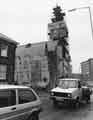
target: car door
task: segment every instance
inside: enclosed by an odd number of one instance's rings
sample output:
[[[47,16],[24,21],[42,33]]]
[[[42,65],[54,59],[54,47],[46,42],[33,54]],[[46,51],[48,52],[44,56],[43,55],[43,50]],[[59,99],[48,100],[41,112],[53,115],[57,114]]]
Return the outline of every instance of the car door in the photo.
[[[22,118],[19,120],[26,120],[31,114],[34,109],[39,109],[37,107],[38,103],[37,96],[33,93],[34,92],[29,89],[26,89],[22,88],[17,90],[18,98],[18,103],[17,108],[19,116],[19,118]]]
[[[17,111],[16,106],[16,89],[2,89],[4,90],[0,90],[0,120],[17,120],[17,116],[16,111]]]

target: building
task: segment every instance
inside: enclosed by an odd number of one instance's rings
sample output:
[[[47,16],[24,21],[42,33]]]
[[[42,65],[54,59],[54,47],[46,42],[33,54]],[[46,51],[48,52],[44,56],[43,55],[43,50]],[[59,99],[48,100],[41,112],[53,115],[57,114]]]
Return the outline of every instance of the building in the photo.
[[[80,80],[82,79],[82,74],[80,73],[73,73],[68,76],[71,78],[81,79]]]
[[[54,16],[51,20],[52,22],[48,24],[48,29],[49,41],[57,41],[58,48],[56,49],[58,53],[57,54],[58,58],[57,56],[58,60],[57,58],[57,70],[62,69],[61,74],[57,76],[60,77],[67,77],[70,73],[71,75],[71,66],[70,61],[71,63],[71,58],[69,50],[69,40],[68,29],[66,23],[64,19],[65,13],[63,12],[62,11],[60,7],[61,6],[55,6],[57,7],[53,8],[53,12]]]
[[[29,44],[18,46],[16,50],[16,59],[15,80],[16,81],[20,84],[30,85],[35,86],[41,87],[45,87],[50,84],[51,75],[53,78],[51,79],[55,79],[56,75],[56,60],[55,51],[57,43],[55,40],[55,42],[51,41],[45,41],[47,42],[42,42],[33,44]],[[55,60],[52,59],[54,58]]]
[[[62,45],[60,48],[60,44],[59,46],[58,41],[45,41],[47,42],[42,42],[33,44],[29,44],[18,46],[16,50],[16,57],[15,74],[15,81],[19,83],[20,84],[30,85],[34,86],[43,87],[43,88],[47,86],[50,88],[53,88],[51,87],[55,86],[56,79],[62,76],[63,76],[63,72],[62,55]],[[69,70],[68,68],[68,72],[69,74]]]
[[[57,18],[57,20],[61,20],[59,21],[53,20],[54,22],[48,24],[48,41],[39,43],[23,45],[24,46],[18,46],[16,50],[16,64],[15,77],[15,81],[16,81],[20,84],[31,85],[35,87],[37,86],[46,88],[44,87],[52,88],[54,87],[56,83],[58,78],[70,76],[68,75],[71,74],[71,65],[70,63],[71,59],[69,51],[68,34],[68,30],[65,22],[63,19],[63,17],[61,17],[62,19]],[[58,7],[57,9],[59,9]]]
[[[93,58],[91,58],[85,61],[81,62],[81,74],[84,76],[86,76],[87,80],[92,81],[93,81]]]
[[[18,43],[10,38],[6,36],[5,35],[0,33],[0,83],[10,83],[14,82],[14,76],[15,62],[15,51]]]

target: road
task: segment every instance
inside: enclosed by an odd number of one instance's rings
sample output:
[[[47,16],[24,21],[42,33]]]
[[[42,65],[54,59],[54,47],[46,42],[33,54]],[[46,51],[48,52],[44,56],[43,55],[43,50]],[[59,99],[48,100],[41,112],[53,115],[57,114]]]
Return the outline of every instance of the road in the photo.
[[[47,95],[43,97],[41,97],[41,98],[43,110],[44,111],[40,113],[40,120],[93,120],[93,94],[91,97],[91,104],[81,104],[79,108],[75,108],[77,109],[71,107],[71,106],[64,105],[60,105],[60,106],[55,108],[55,106],[54,108],[51,100],[49,100],[49,96]]]

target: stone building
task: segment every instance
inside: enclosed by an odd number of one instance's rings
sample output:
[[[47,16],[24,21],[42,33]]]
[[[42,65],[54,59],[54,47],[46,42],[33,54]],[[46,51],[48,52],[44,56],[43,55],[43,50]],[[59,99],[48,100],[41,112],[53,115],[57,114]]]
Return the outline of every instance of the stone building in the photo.
[[[15,62],[15,51],[18,43],[5,35],[0,33],[0,83],[9,83],[10,84],[14,82],[14,76]]]
[[[56,58],[55,54],[56,55],[55,51],[57,43],[55,40],[55,42],[51,41],[45,41],[47,42],[43,42],[32,44],[28,44],[20,46],[17,47],[16,52],[16,61],[15,78],[15,82],[16,80],[19,84],[32,85],[30,86],[46,87],[48,84],[49,86],[50,78],[51,74],[53,74],[53,75],[55,80],[56,72],[56,63],[54,63],[54,61],[56,62]],[[55,75],[54,72],[51,71],[55,71]]]
[[[15,77],[15,81],[16,81],[20,84],[22,84],[34,86],[45,88],[47,87],[50,88],[54,87],[56,82],[58,78],[68,76],[71,72],[71,66],[69,62],[69,56],[66,56],[66,59],[63,58],[63,52],[64,46],[59,44],[59,40],[53,41],[54,40],[49,40],[47,41],[38,43],[30,44],[31,43],[24,45],[18,46],[16,50],[16,66]]]
[[[17,47],[16,52],[16,64],[15,77],[15,81],[16,81],[20,84],[22,84],[36,86],[45,88],[46,87],[52,88],[54,87],[56,83],[58,78],[70,76],[68,75],[71,74],[71,63],[70,65],[71,59],[69,51],[68,35],[68,31],[67,26],[62,15],[60,18],[60,14],[56,14],[59,15],[56,19],[54,17],[53,22],[52,22],[48,24],[48,41],[39,43],[31,44],[24,45]],[[57,5],[57,11],[60,11],[60,9]]]

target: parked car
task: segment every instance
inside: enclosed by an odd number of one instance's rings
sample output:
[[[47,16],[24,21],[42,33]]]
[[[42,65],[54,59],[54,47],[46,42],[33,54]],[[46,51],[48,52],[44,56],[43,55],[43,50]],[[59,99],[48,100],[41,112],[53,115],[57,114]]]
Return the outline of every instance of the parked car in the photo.
[[[38,96],[34,91],[34,90],[30,88],[25,86],[13,85],[0,85],[0,120],[39,120],[39,114],[41,111],[41,102]]]
[[[52,100],[54,105],[57,105],[57,103],[62,102],[66,103],[70,103],[70,104],[75,106],[78,105],[79,105],[79,103],[84,101],[88,103],[90,101],[91,89],[90,91],[89,87],[85,86],[82,86],[81,81],[79,79],[67,78],[62,78],[64,79],[59,79],[58,82],[57,86],[50,91],[50,97]]]

